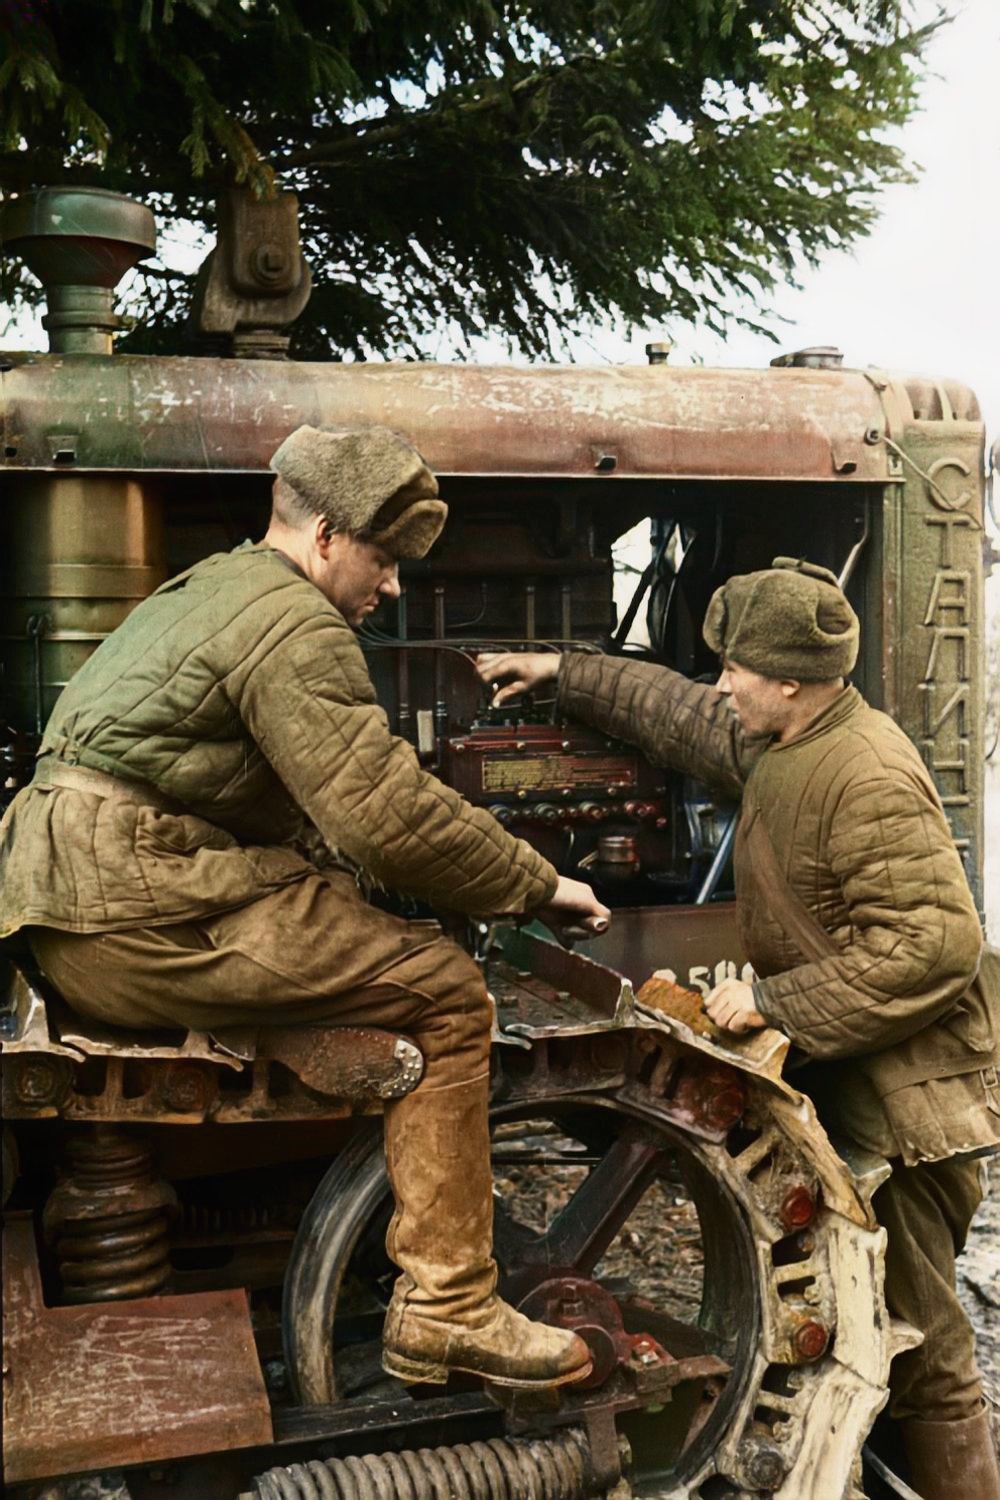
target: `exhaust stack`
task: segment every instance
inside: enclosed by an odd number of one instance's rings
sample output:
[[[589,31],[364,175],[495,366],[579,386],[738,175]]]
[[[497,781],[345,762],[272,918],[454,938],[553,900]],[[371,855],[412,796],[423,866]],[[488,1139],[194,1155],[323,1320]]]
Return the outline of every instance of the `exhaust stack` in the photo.
[[[123,195],[99,188],[44,188],[10,200],[0,213],[0,235],[5,249],[20,256],[45,289],[49,311],[41,322],[48,332],[50,351],[65,354],[111,354],[112,334],[124,326],[122,318],[113,311],[113,291],[125,272],[154,252],[156,244],[155,217],[147,207]]]

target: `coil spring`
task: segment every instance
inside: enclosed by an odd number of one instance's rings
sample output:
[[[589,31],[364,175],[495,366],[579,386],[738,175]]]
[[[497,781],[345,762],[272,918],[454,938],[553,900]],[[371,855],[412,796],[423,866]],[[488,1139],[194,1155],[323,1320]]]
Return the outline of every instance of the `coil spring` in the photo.
[[[69,1142],[70,1170],[48,1198],[43,1217],[47,1240],[53,1245],[63,1287],[63,1300],[72,1304],[153,1296],[163,1290],[170,1276],[168,1233],[177,1198],[170,1186],[154,1176],[151,1152],[145,1141],[106,1125],[98,1125],[93,1133]]]
[[[586,1440],[582,1432],[572,1429],[551,1439],[493,1439],[448,1447],[323,1460],[273,1469],[255,1479],[252,1492],[239,1500],[582,1500],[596,1493],[589,1465]]]
[[[153,1296],[164,1287],[170,1276],[167,1215],[161,1210],[151,1209],[90,1222],[67,1220],[63,1232],[55,1242],[65,1302],[76,1303]]]

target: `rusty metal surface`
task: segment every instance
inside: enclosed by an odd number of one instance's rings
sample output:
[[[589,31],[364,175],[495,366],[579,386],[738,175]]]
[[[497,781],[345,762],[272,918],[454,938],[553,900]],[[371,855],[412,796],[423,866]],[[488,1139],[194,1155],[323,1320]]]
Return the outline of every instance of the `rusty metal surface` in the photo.
[[[160,470],[260,471],[286,434],[300,423],[389,424],[414,441],[434,469],[445,474],[633,477],[672,476],[884,481],[887,473],[885,449],[864,436],[885,426],[878,394],[861,372],[818,370],[719,370],[652,367],[477,367],[472,365],[281,363],[174,357],[14,355],[1,383],[7,468],[54,468],[54,443],[64,454],[60,467]]]
[[[527,1035],[553,1034],[627,1024],[632,1019],[633,997],[630,984],[611,968],[518,927],[503,926],[496,929],[496,946],[505,968],[491,975],[491,988],[503,1013],[505,996],[510,994],[510,1004],[518,1010],[502,1021],[506,1030]]]
[[[144,1033],[101,1025],[43,997],[18,970],[13,971],[13,1035],[3,1041],[2,1070],[3,1111],[8,1118],[54,1118],[98,1122],[126,1121],[189,1124],[336,1118],[361,1110],[378,1110],[383,1100],[398,1098],[418,1085],[424,1065],[419,1049],[403,1037],[373,1028],[311,1026],[246,1029],[216,1038],[203,1032]]]
[[[4,1478],[9,1484],[114,1465],[143,1463],[266,1443],[273,1438],[270,1413],[244,1293],[233,1290],[92,1306],[49,1308],[44,1305],[31,1220],[27,1215],[11,1218],[4,1231]]]
[[[706,991],[716,983],[715,970],[720,963],[732,964],[737,973],[745,961],[736,928],[736,904],[727,902],[709,905],[630,908],[617,910],[607,933],[585,944],[582,951],[587,957],[628,977],[635,986],[643,984],[658,970],[672,970],[680,985]]]
[[[723,1032],[711,1019],[705,1010],[703,997],[696,991],[685,988],[659,974],[654,974],[636,993],[636,1002],[650,1010],[663,1013],[683,1022],[700,1035],[716,1040],[723,1036]]]
[[[311,290],[311,272],[300,251],[297,200],[292,193],[279,193],[261,201],[245,187],[228,189],[218,201],[218,240],[203,265],[196,284],[191,317],[193,324],[201,334],[230,336],[227,348],[244,357],[280,359],[287,354],[291,325],[307,304]]]
[[[571,952],[555,942],[519,927],[499,926],[494,933],[495,948],[486,974],[497,1008],[496,1042],[525,1046],[548,1037],[600,1034],[636,1026],[664,1034],[705,1057],[736,1065],[779,1084],[789,1039],[768,1027],[740,1036],[719,1031],[712,1037],[682,1009],[669,1010],[637,1002],[632,983],[606,957],[603,938],[584,944],[588,952]],[[671,917],[680,912],[691,921],[657,930],[650,918],[662,923],[666,910],[638,909],[617,912],[611,930],[627,953],[633,942],[644,956],[632,964],[633,971],[668,954],[679,964],[682,957],[703,959],[701,964],[688,963],[686,974],[703,995],[736,966],[726,955],[733,941],[732,906],[668,909]],[[669,980],[674,970],[663,968]]]
[[[544,1275],[521,1296],[516,1306],[528,1317],[575,1331],[590,1347],[594,1368],[590,1375],[578,1384],[580,1391],[602,1387],[616,1368],[632,1378],[639,1395],[663,1397],[682,1381],[693,1380],[703,1384],[706,1379],[730,1374],[731,1366],[713,1354],[679,1355],[666,1348],[650,1332],[628,1333],[625,1328],[622,1313],[616,1298],[595,1280],[556,1268]]]

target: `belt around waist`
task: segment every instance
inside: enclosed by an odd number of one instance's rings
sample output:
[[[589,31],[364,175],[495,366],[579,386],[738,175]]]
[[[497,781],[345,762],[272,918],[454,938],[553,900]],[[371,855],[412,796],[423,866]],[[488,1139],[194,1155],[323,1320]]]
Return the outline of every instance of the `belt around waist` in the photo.
[[[159,811],[172,814],[184,813],[185,809],[181,803],[164,795],[151,784],[139,781],[127,780],[85,767],[72,766],[53,757],[45,756],[38,761],[33,780],[35,785],[71,789],[106,799],[125,801],[137,806],[149,806]]]

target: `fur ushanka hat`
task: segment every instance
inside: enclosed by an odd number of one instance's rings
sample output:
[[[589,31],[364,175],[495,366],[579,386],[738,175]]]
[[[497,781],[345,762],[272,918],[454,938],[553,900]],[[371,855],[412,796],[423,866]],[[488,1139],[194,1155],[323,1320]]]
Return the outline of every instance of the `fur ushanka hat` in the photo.
[[[352,430],[325,429],[304,425],[290,433],[272,456],[269,467],[291,486],[306,505],[325,518],[334,530],[376,543],[398,558],[420,558],[426,554],[442,530],[448,507],[438,497],[437,481],[416,450],[399,435],[382,425]]]
[[[831,571],[808,561],[781,557],[773,559],[772,568],[730,578],[712,597],[704,620],[703,637],[711,649],[733,662],[759,674],[776,680],[825,681],[848,675],[856,662],[859,645],[859,620]]]

